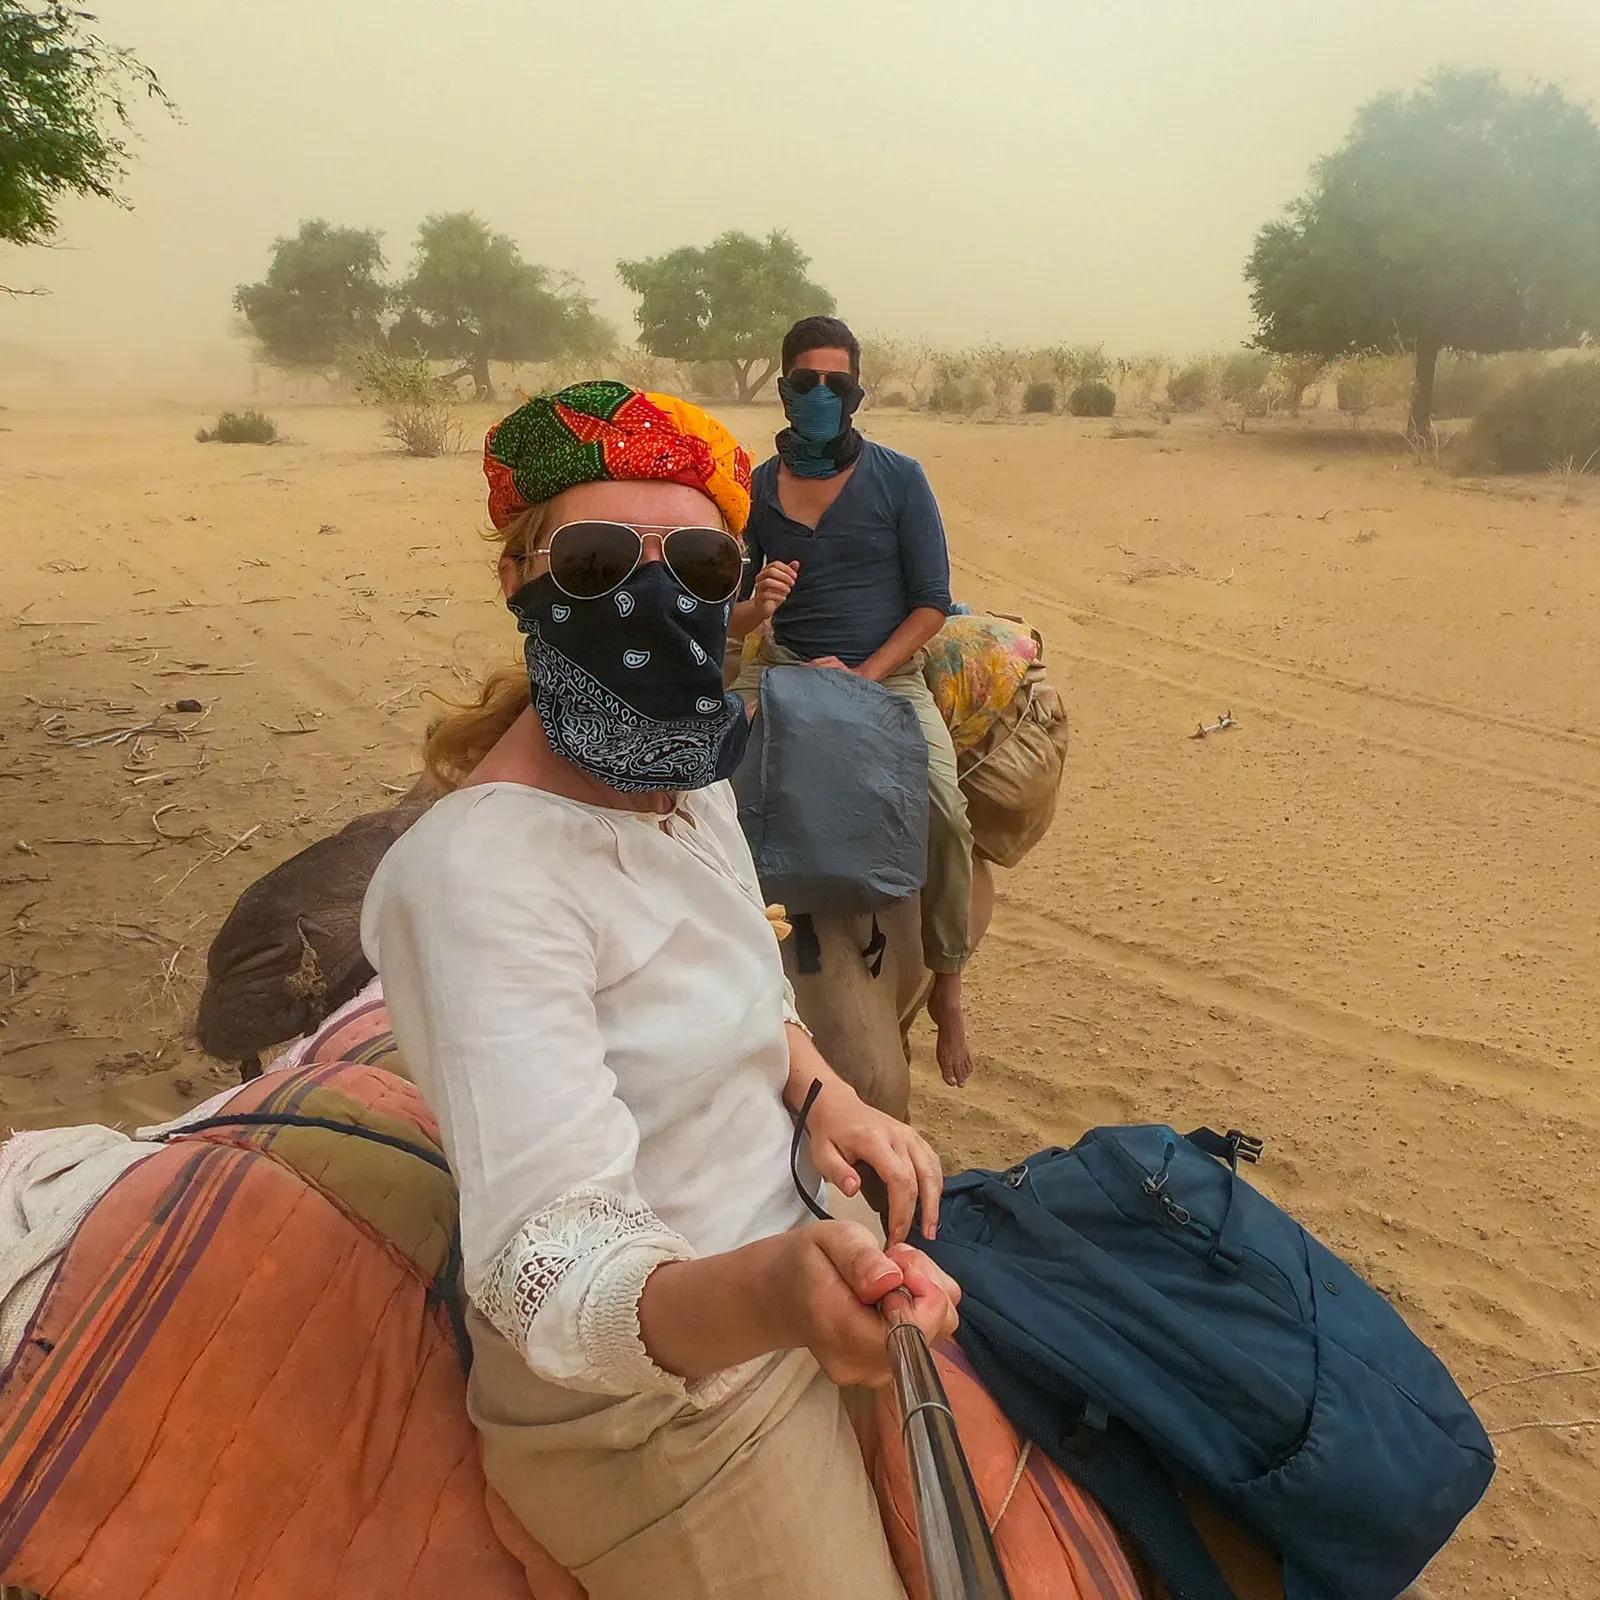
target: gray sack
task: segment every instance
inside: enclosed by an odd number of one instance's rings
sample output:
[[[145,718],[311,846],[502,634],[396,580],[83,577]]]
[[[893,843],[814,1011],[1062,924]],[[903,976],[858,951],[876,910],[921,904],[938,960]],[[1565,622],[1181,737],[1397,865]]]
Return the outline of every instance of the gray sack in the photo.
[[[762,677],[758,710],[744,759],[733,780],[739,815],[765,896],[795,912],[870,910],[920,891],[926,874],[929,790],[927,746],[914,706],[882,686],[847,672],[803,666],[772,666]]]

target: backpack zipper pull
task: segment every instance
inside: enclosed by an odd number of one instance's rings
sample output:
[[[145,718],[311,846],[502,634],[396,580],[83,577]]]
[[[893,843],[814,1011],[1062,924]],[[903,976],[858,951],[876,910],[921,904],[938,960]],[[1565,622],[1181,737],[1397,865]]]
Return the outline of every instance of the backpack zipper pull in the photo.
[[[1159,1171],[1146,1176],[1141,1185],[1145,1193],[1158,1203],[1168,1218],[1177,1225],[1186,1226],[1192,1221],[1192,1215],[1188,1210],[1177,1203],[1165,1192],[1170,1168],[1175,1155],[1175,1142],[1168,1141],[1165,1147],[1163,1164]]]

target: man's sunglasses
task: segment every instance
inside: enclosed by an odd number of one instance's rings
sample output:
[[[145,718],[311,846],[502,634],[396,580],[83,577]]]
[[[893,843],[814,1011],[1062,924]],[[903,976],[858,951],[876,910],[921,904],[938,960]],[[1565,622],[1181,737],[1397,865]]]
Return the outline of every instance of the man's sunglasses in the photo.
[[[858,386],[856,378],[847,372],[830,371],[799,367],[791,370],[786,379],[789,388],[797,395],[809,394],[821,383],[842,400],[847,400],[854,394]]]
[[[578,601],[600,599],[622,586],[643,561],[645,533],[660,536],[663,563],[679,586],[692,598],[715,605],[728,601],[738,592],[747,560],[738,541],[723,529],[700,526],[633,525],[610,521],[588,520],[570,522],[557,527],[531,554],[547,554],[551,578],[563,593]]]

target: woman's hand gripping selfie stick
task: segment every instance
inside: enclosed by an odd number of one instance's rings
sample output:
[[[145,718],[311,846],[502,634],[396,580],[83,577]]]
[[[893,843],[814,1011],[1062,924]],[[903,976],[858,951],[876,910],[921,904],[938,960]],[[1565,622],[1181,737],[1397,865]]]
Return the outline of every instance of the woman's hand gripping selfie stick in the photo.
[[[901,1288],[882,1301],[881,1310],[889,1326],[886,1336],[916,1506],[918,1534],[932,1600],[1011,1600],[1009,1590],[959,1436],[944,1387],[923,1332],[911,1318],[912,1297]]]

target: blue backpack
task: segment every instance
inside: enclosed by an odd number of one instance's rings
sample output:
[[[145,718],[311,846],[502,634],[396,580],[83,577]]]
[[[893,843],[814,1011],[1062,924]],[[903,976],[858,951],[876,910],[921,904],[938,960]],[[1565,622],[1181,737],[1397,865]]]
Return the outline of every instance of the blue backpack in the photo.
[[[948,1182],[938,1239],[926,1248],[964,1288],[960,1344],[1011,1421],[1098,1499],[1179,1600],[1231,1600],[1232,1592],[1181,1507],[1178,1485],[1200,1489],[1283,1560],[1287,1600],[1392,1600],[1419,1574],[1485,1492],[1495,1467],[1491,1442],[1449,1373],[1383,1298],[1304,1229],[1237,1175],[1238,1160],[1257,1160],[1262,1146],[1243,1135],[1138,1126],[1093,1129],[1070,1150],[1049,1149],[1005,1173],[967,1172]]]

